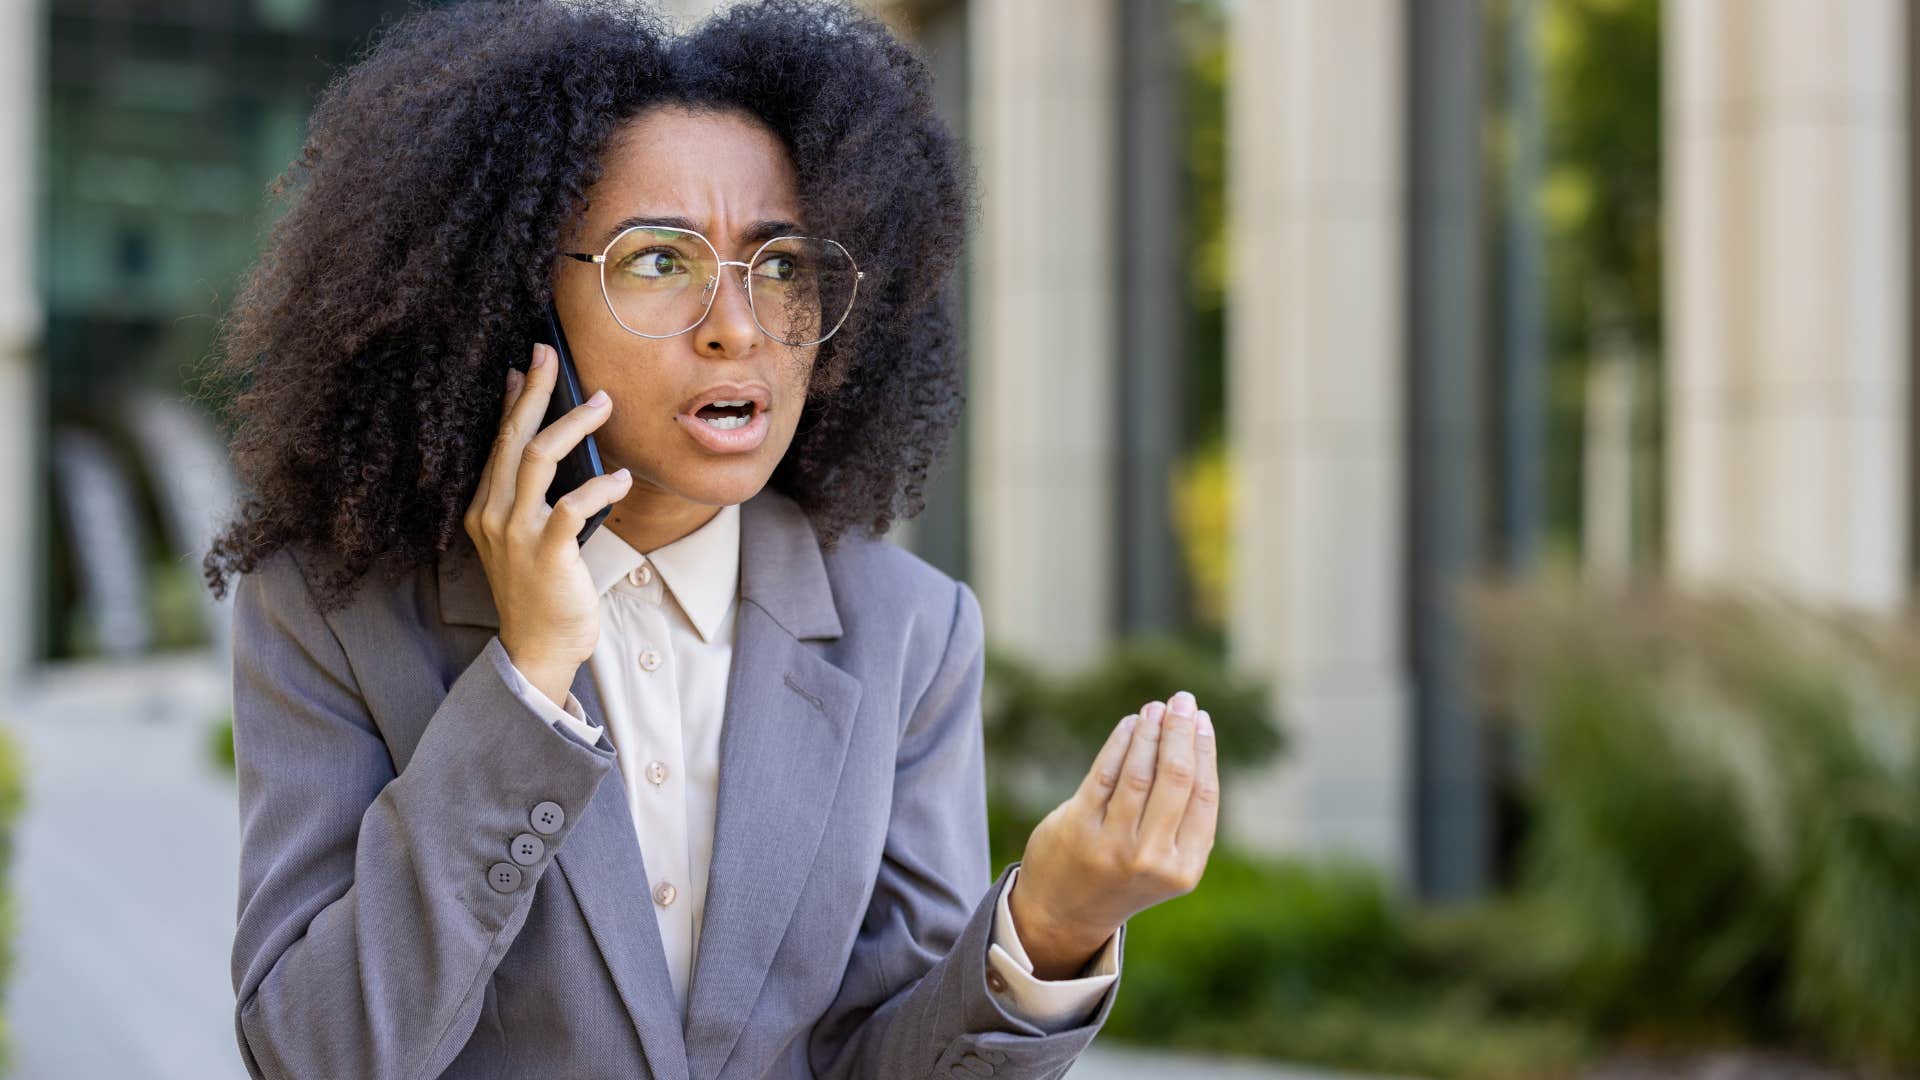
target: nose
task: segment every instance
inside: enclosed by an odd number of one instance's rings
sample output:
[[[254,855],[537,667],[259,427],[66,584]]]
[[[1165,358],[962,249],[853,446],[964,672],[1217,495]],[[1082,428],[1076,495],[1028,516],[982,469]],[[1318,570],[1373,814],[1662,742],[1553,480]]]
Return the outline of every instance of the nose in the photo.
[[[758,345],[762,332],[752,313],[744,279],[745,267],[723,262],[717,268],[713,287],[717,292],[706,316],[694,329],[698,351],[705,355],[720,357],[743,355]]]

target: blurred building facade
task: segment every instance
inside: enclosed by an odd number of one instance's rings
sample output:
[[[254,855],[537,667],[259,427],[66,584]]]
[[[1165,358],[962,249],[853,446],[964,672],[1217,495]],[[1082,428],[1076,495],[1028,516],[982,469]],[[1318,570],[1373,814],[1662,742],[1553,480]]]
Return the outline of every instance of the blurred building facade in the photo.
[[[1860,0],[1843,4],[1696,2],[1669,3],[1666,13],[1668,225],[1670,552],[1673,572],[1687,580],[1755,580],[1778,584],[1812,600],[1886,611],[1907,604],[1913,587],[1913,349],[1912,8],[1898,0]]]
[[[1228,829],[1254,847],[1360,853],[1431,896],[1469,895],[1485,886],[1499,856],[1494,788],[1501,750],[1476,707],[1457,590],[1482,575],[1536,570],[1545,557],[1547,394],[1539,215],[1543,0],[1244,0],[1223,4],[1231,53],[1227,132],[1230,280],[1226,368],[1229,453],[1236,475],[1228,643],[1237,665],[1273,679],[1294,746],[1287,760],[1228,794]],[[1907,603],[1914,577],[1913,213],[1914,25],[1897,0],[1828,5],[1791,0],[1671,0],[1659,6],[1665,335],[1645,342],[1597,334],[1581,433],[1585,494],[1580,556],[1596,572],[1663,571],[1682,583],[1758,585],[1816,602],[1887,610]],[[1177,91],[1154,59],[1169,0],[1077,0],[1038,6],[1004,0],[898,0],[885,6],[927,39],[965,50],[965,125],[977,152],[985,204],[969,284],[974,388],[964,490],[971,557],[964,563],[997,638],[1070,665],[1118,635],[1178,618],[1179,572],[1143,519],[1168,512],[1158,493],[1182,439],[1141,425],[1136,403],[1178,401],[1183,389],[1164,380],[1178,313],[1152,314],[1159,294],[1128,266],[1181,266],[1179,240],[1150,227],[1176,155],[1153,155]],[[1042,431],[1019,421],[1026,405],[1063,392],[1112,403],[1095,425],[1071,414]],[[1509,148],[1497,166],[1481,150],[1491,109]],[[1630,432],[1656,426],[1651,452]],[[1073,276],[1110,259],[1117,273]]]
[[[1542,0],[867,0],[924,48],[947,116],[972,143],[982,212],[956,296],[967,316],[969,420],[923,514],[896,537],[975,586],[996,643],[1062,669],[1088,662],[1120,636],[1188,625],[1194,589],[1174,527],[1170,478],[1193,443],[1188,311],[1165,281],[1189,265],[1176,146],[1186,114],[1172,17],[1183,5],[1210,4],[1226,22],[1228,268],[1224,436],[1236,486],[1224,639],[1237,666],[1273,680],[1293,744],[1288,759],[1228,792],[1225,829],[1254,848],[1357,853],[1436,896],[1475,892],[1495,867],[1497,752],[1474,705],[1455,590],[1483,573],[1538,565],[1545,353],[1537,340],[1539,245],[1524,198],[1500,201],[1481,148],[1490,100],[1510,117],[1512,185],[1526,191],[1537,163],[1539,79],[1528,43]],[[1913,19],[1898,0],[1668,0],[1661,11],[1666,341],[1641,342],[1664,389],[1660,530],[1651,555],[1608,543],[1604,408],[1590,424],[1588,557],[1663,566],[1684,582],[1757,581],[1819,600],[1886,609],[1905,604],[1914,574]],[[206,345],[211,308],[258,242],[260,188],[297,150],[313,93],[398,3],[222,0],[164,11],[100,0],[0,0],[0,150],[39,165],[0,178],[0,531],[11,557],[0,568],[0,678],[18,679],[63,650],[78,581],[48,468],[55,428],[104,424],[97,388],[131,379],[175,380]],[[666,0],[671,18],[696,20],[714,0]],[[1485,33],[1491,10],[1518,34]]]
[[[38,659],[37,616],[42,607],[36,570],[44,563],[37,530],[43,438],[40,344],[43,332],[42,302],[34,278],[39,188],[35,169],[17,166],[0,172],[0,551],[8,556],[0,562],[0,695]],[[38,160],[36,133],[43,49],[35,0],[5,0],[0,5],[0,160],[28,164]]]

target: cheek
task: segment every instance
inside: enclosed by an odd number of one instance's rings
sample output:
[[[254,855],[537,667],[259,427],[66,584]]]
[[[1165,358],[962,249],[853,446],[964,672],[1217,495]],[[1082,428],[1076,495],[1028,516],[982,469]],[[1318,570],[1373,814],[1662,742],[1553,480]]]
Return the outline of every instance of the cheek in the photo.
[[[656,344],[613,328],[617,338],[608,339],[597,333],[587,333],[576,343],[570,335],[584,394],[604,388],[615,403],[612,414],[594,433],[604,456],[610,456],[621,464],[638,464],[657,454],[668,437],[676,434],[671,417],[673,407],[661,378],[651,374],[661,370]]]
[[[787,355],[783,357],[780,369],[780,385],[776,388],[781,400],[792,405],[787,411],[796,418],[807,398],[818,350],[818,346],[800,350],[787,349]]]

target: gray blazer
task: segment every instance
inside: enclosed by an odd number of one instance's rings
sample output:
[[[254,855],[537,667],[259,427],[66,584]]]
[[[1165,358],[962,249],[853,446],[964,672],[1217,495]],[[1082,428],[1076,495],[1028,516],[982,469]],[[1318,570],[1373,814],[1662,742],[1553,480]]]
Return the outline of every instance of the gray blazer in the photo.
[[[1092,1039],[1113,1007],[1118,978],[1088,1024],[1049,1035],[1005,1009],[985,980],[992,914],[1014,864],[990,876],[980,701],[983,673],[983,622],[973,591],[893,543],[853,534],[825,553],[798,504],[769,487],[741,506],[741,600],[723,725],[716,829],[707,900],[684,1025],[669,984],[643,858],[609,741],[590,745],[545,721],[510,689],[487,579],[470,544],[393,586],[375,572],[347,608],[321,614],[300,572],[315,552],[298,544],[237,581],[234,609],[234,737],[242,843],[233,966],[238,1044],[251,1076],[313,1080],[452,1077],[903,1080],[924,1077],[1058,1078]],[[590,668],[582,664],[572,687],[591,721],[604,723]]]

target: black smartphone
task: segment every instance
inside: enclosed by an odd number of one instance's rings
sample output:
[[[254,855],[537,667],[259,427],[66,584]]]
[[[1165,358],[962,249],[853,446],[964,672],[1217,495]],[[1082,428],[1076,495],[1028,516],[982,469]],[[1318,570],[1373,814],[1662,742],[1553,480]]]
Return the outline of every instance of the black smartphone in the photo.
[[[543,429],[583,402],[585,398],[555,307],[550,302],[544,320],[535,325],[535,341],[553,346],[558,358],[556,381],[541,425]],[[588,433],[559,462],[545,499],[550,507],[561,497],[604,471],[593,433]],[[588,518],[576,538],[583,545],[610,512],[611,506],[600,509]]]

